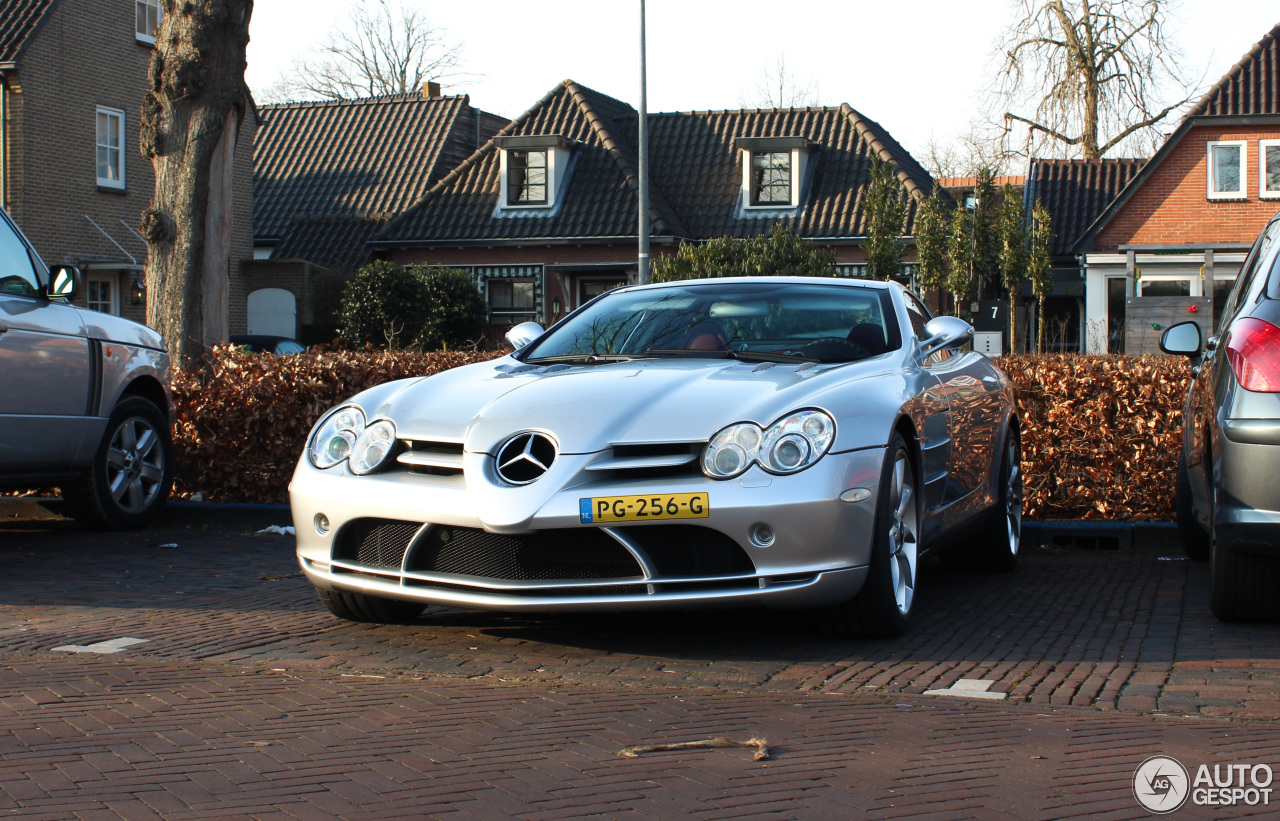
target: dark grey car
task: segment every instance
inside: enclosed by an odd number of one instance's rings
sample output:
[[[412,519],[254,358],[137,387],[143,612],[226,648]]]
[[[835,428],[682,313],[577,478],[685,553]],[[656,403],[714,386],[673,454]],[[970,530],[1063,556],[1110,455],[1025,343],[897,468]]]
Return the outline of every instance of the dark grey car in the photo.
[[[78,287],[79,272],[71,267],[47,268],[6,212],[0,207],[0,490],[58,487],[74,516],[90,526],[112,529],[139,528],[154,519],[164,505],[172,482],[173,454],[171,439],[168,356],[159,334],[143,325],[112,315],[74,307],[68,303]]]
[[[1217,321],[1216,335],[1203,342],[1199,327],[1191,321],[1172,326],[1162,335],[1161,346],[1164,352],[1191,356],[1194,374],[1184,408],[1184,437],[1177,478],[1177,514],[1180,536],[1191,559],[1211,561],[1211,609],[1223,621],[1246,621],[1280,617],[1280,217],[1278,213],[1265,227],[1246,258],[1238,278]]]

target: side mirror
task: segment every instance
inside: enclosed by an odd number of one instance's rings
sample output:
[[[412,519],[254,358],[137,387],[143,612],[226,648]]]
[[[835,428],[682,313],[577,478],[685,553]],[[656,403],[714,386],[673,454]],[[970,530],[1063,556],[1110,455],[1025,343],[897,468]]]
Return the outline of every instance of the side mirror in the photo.
[[[506,335],[506,339],[516,350],[520,350],[541,336],[545,331],[539,323],[530,321],[522,323],[511,328]]]
[[[1201,330],[1199,324],[1194,321],[1185,321],[1174,325],[1165,330],[1161,336],[1159,345],[1161,350],[1168,354],[1194,357],[1200,355],[1203,343]]]
[[[70,266],[55,266],[50,271],[50,283],[46,292],[49,299],[58,299],[69,300],[79,291],[80,273],[77,268]]]
[[[973,336],[973,329],[971,325],[957,317],[949,316],[938,316],[926,323],[924,330],[924,337],[919,344],[922,355],[927,355],[940,350],[956,348],[970,341]]]

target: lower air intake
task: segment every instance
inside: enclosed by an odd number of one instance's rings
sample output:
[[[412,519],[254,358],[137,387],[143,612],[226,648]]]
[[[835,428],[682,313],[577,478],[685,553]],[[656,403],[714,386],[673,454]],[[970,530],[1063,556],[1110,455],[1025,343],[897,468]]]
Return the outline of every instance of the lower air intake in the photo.
[[[436,526],[427,531],[415,544],[406,568],[410,571],[442,573],[516,581],[534,581],[635,578],[642,575],[641,569],[628,551],[609,535],[595,528],[550,530],[520,535],[493,534],[479,529],[447,526]]]
[[[336,541],[333,558],[377,568],[397,570],[401,568],[406,550],[415,533],[423,526],[419,523],[385,519],[364,518],[354,520],[343,528]]]

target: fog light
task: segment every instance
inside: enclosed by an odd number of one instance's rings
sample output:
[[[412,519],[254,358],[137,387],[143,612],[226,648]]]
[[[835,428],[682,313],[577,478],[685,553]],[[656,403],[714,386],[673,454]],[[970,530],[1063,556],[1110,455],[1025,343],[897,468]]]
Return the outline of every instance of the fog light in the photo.
[[[323,536],[327,535],[330,529],[330,523],[326,515],[322,513],[318,513],[314,518],[314,525],[316,530],[319,535]]]
[[[758,524],[752,527],[750,535],[750,540],[755,546],[762,547],[768,547],[774,543],[776,536],[774,529],[770,526],[766,524]]]

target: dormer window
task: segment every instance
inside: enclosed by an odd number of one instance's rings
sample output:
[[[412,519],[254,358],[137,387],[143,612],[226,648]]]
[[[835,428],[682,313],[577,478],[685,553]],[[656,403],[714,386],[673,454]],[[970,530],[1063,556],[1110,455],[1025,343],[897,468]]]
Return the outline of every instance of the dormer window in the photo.
[[[545,205],[547,201],[547,150],[536,150],[514,149],[508,152],[507,173],[507,205]]]
[[[569,143],[560,135],[541,136],[511,136],[495,138],[500,157],[501,195],[499,210],[515,211],[525,209],[547,209],[556,207],[559,192],[567,178],[571,155]]]
[[[742,205],[744,209],[773,210],[797,208],[801,203],[802,190],[806,167],[815,145],[804,137],[742,137],[735,140],[735,146],[742,155],[743,178],[742,183]]]

